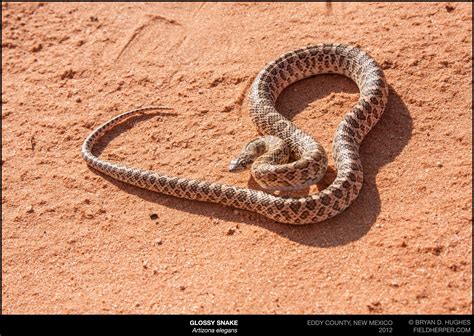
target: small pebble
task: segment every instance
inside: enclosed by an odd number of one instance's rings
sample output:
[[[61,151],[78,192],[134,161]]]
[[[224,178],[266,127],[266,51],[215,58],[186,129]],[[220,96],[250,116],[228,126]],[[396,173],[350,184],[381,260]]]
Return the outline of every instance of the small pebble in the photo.
[[[437,163],[436,161],[436,166],[439,168],[443,167],[443,165],[439,160]]]
[[[161,238],[157,238],[155,241],[155,244],[158,245],[162,245],[163,242]]]
[[[91,17],[90,15],[90,20],[93,22],[97,22],[98,21],[98,17],[94,15],[92,15]]]
[[[150,218],[151,220],[155,220],[158,219],[158,215],[154,213],[152,213],[151,215],[150,213]]]
[[[60,75],[62,76],[60,76],[62,80],[67,79],[71,79],[75,77],[73,76],[77,73],[74,70],[70,69],[67,70]]]
[[[381,303],[378,301],[374,301],[376,302],[372,302],[372,303],[367,305],[367,306],[370,312],[371,311],[377,311],[381,309]]]
[[[27,208],[26,212],[29,213],[33,213],[34,211],[32,204],[31,206],[30,204]]]
[[[390,286],[393,287],[399,287],[399,283],[395,280],[393,280],[390,282]]]
[[[146,259],[143,263],[143,268],[146,269],[148,268],[148,262]]]
[[[388,60],[384,60],[381,65],[382,69],[386,70],[387,69],[394,68],[394,63],[390,60],[386,59]]]
[[[75,101],[78,103],[80,103],[82,101],[80,97],[77,97]]]
[[[229,228],[228,232],[227,230],[227,235],[233,235],[236,231],[236,229],[234,228]]]
[[[455,7],[451,5],[450,6],[449,4],[445,6],[445,9],[448,11],[446,12],[451,12],[455,10]]]
[[[182,292],[183,291],[187,288],[183,285],[180,285],[179,288]]]
[[[37,44],[35,45],[31,48],[32,53],[33,52],[37,52],[41,50],[42,50],[43,47],[42,44]]]
[[[459,270],[459,267],[457,265],[453,264],[449,266],[449,270],[450,269],[455,272]]]

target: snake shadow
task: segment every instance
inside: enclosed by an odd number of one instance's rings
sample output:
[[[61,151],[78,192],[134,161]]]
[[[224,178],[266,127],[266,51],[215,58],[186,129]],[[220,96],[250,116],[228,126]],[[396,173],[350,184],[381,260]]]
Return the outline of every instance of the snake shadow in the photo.
[[[364,179],[363,186],[357,199],[342,213],[323,222],[302,226],[279,225],[279,227],[269,224],[264,225],[270,229],[291,240],[308,246],[329,247],[344,245],[357,240],[367,234],[378,218],[381,208],[381,200],[376,181],[377,175],[381,168],[392,162],[400,155],[412,136],[413,120],[407,107],[393,87],[389,85],[389,99],[384,113],[380,120],[369,133],[363,141],[360,148],[360,153],[364,171]],[[280,110],[287,118],[292,119],[312,102],[337,92],[358,93],[358,88],[352,81],[345,77],[337,75],[324,75],[310,78],[297,89],[296,94],[290,93],[285,100],[285,107]],[[335,179],[336,173],[330,166],[325,176],[319,185],[320,189],[326,187]],[[345,111],[341,111],[341,117]],[[292,85],[298,85],[298,82]],[[307,127],[303,127],[308,131]]]
[[[380,120],[369,133],[361,144],[360,152],[364,170],[364,182],[363,187],[357,199],[342,213],[324,222],[306,225],[289,225],[276,222],[256,213],[240,210],[236,213],[232,208],[218,204],[194,201],[161,194],[129,185],[116,180],[92,169],[91,170],[119,188],[142,199],[184,212],[192,213],[205,217],[212,217],[226,221],[259,226],[276,233],[288,239],[305,245],[319,247],[330,247],[344,245],[357,240],[364,236],[376,221],[381,209],[381,201],[376,182],[376,176],[382,167],[394,161],[410,140],[413,126],[412,119],[407,107],[394,89],[390,87],[389,98],[384,114]],[[309,104],[330,94],[339,92],[358,93],[358,89],[353,82],[343,76],[333,75],[315,76],[296,83],[284,90],[292,89],[293,85],[299,85],[303,95],[293,94],[287,95],[286,105],[292,108],[282,108],[280,112],[290,119],[305,109]],[[94,151],[100,153],[111,140],[131,127],[128,122],[112,130],[107,137],[98,142]],[[328,167],[328,172],[322,183],[324,188],[335,178],[336,171]],[[150,118],[150,115],[137,116],[136,122]],[[258,190],[258,185],[249,179],[249,186]],[[341,118],[345,111],[341,111]],[[308,190],[302,192],[307,194]]]
[[[357,240],[367,234],[378,218],[381,208],[381,200],[376,181],[377,174],[381,168],[392,162],[400,155],[412,136],[413,122],[407,107],[392,86],[389,86],[389,99],[383,116],[362,142],[360,149],[361,158],[364,169],[364,180],[362,189],[357,199],[342,213],[324,222],[300,226],[276,224],[270,220],[264,219],[257,223],[262,226],[283,236],[290,240],[309,246],[330,247],[344,245]],[[291,120],[311,103],[334,93],[342,92],[349,93],[358,93],[358,88],[352,81],[345,77],[336,75],[324,75],[313,77],[296,83],[284,90],[291,89],[293,85],[300,85],[292,93],[285,95],[285,91],[279,97],[284,95],[285,103],[277,106],[282,114]],[[326,175],[318,185],[320,190],[325,188],[336,178],[336,171],[329,165]],[[259,190],[258,184],[250,178],[249,186]],[[306,196],[309,192],[309,188],[298,192],[297,196]],[[306,127],[302,127],[310,132]]]

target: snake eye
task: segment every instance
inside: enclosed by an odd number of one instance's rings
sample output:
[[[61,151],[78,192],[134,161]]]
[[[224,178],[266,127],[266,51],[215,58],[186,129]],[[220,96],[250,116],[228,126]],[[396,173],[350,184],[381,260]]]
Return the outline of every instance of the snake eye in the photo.
[[[246,169],[252,164],[254,160],[246,155],[247,154],[241,154],[235,159],[230,162],[229,167],[229,171],[232,172],[237,172],[242,171]]]

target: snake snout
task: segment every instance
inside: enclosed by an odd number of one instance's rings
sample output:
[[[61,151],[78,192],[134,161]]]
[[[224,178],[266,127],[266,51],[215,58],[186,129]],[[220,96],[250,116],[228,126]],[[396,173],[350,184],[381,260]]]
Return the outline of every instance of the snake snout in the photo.
[[[245,168],[241,163],[239,160],[235,159],[230,162],[228,169],[231,172],[239,172],[245,170]]]
[[[236,160],[232,160],[229,165],[228,170],[231,172],[235,172],[239,170],[239,165],[237,161]]]

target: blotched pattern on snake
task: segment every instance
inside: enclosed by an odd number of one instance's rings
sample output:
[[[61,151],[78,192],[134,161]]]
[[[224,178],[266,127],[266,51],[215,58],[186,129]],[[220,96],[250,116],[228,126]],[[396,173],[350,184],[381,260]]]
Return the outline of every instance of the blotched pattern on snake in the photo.
[[[320,74],[333,73],[347,76],[357,84],[360,94],[357,104],[345,114],[336,131],[333,142],[333,155],[337,172],[335,180],[326,189],[304,197],[283,196],[268,192],[201,180],[175,177],[123,165],[100,159],[91,152],[97,140],[113,127],[130,117],[160,107],[147,107],[123,113],[98,127],[85,140],[82,147],[82,156],[89,166],[118,180],[146,189],[182,198],[222,204],[259,213],[278,222],[293,224],[305,224],[323,221],[344,211],[357,198],[363,182],[363,171],[359,153],[360,143],[381,117],[388,99],[388,87],[383,72],[374,60],[365,52],[355,47],[342,44],[319,44],[306,47],[284,54],[264,67],[256,77],[251,88],[249,98],[251,117],[262,137],[249,143],[238,157],[230,163],[230,170],[238,170],[251,167],[252,174],[262,187],[272,190],[277,189],[289,190],[302,188],[318,182],[324,176],[327,166],[327,158],[323,147],[308,134],[278,112],[275,107],[276,99],[285,87],[301,79]]]

